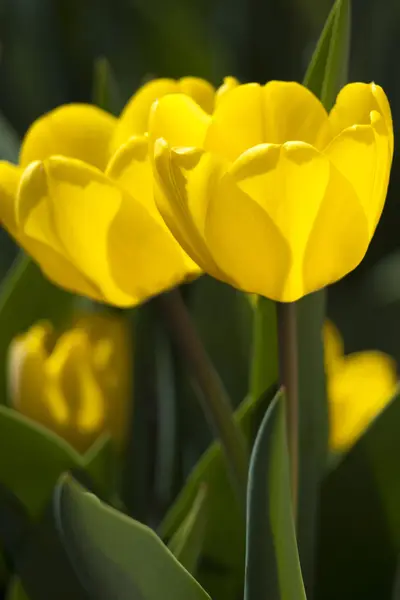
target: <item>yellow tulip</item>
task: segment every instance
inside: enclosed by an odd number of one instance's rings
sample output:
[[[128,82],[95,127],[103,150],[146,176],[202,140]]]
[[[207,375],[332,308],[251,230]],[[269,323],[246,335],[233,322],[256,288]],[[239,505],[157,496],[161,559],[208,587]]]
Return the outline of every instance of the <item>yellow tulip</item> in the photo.
[[[8,360],[9,388],[13,407],[29,418],[43,425],[63,438],[79,451],[84,452],[90,447],[102,432],[109,431],[119,448],[125,441],[131,385],[131,346],[124,319],[116,316],[91,315],[79,319],[73,327],[57,337],[50,323],[42,322],[35,325],[27,332],[15,338],[10,345]]]
[[[180,80],[155,80],[145,85],[129,102],[118,119],[93,106],[80,104],[62,106],[41,117],[32,125],[22,143],[19,166],[0,161],[0,219],[14,238],[41,267],[46,276],[58,285],[76,293],[119,306],[132,306],[181,282],[199,275],[201,270],[185,253],[167,228],[156,207],[153,195],[154,182],[150,164],[146,131],[148,117],[152,102],[172,91],[179,91],[198,101],[204,109],[210,110],[238,84],[233,78],[227,78],[217,93],[206,81],[188,77]]]
[[[384,206],[393,152],[393,130],[389,103],[382,89],[374,84],[353,83],[342,89],[329,116],[320,102],[309,90],[297,83],[272,81],[263,86],[254,83],[234,86],[210,116],[188,97],[180,94],[165,96],[153,105],[149,128],[150,141],[154,146],[154,166],[161,190],[156,193],[157,205],[172,233],[184,249],[204,271],[246,292],[259,294],[277,301],[290,302],[340,279],[356,267],[365,255]]]
[[[340,452],[347,450],[360,436],[373,420],[385,407],[394,395],[397,380],[396,367],[394,360],[386,354],[376,351],[366,351],[343,355],[343,342],[339,332],[331,322],[326,322],[324,328],[325,363],[330,420],[330,445],[332,450]]]

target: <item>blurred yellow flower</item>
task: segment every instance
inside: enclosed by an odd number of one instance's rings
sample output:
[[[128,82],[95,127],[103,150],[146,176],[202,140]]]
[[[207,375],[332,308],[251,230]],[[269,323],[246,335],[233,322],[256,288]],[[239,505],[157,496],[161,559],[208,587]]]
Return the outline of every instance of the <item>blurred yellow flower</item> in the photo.
[[[26,416],[43,425],[63,438],[79,451],[84,453],[103,431],[109,431],[119,448],[125,440],[131,390],[131,345],[125,319],[117,316],[91,315],[79,319],[73,327],[57,337],[50,323],[42,322],[35,325],[27,332],[14,339],[9,348],[8,365],[9,387],[13,407]]]
[[[330,422],[330,445],[332,450],[341,452],[349,448],[359,437],[373,420],[388,403],[392,398],[396,388],[397,378],[395,362],[390,356],[378,351],[366,351],[343,355],[343,342],[339,332],[332,322],[327,321],[324,326],[325,367],[327,379],[327,391],[329,404]]]
[[[217,106],[211,117],[190,98],[181,94],[172,94],[158,100],[153,106],[149,123],[149,138],[155,146],[154,157],[156,173],[162,192],[156,190],[157,205],[171,231],[185,250],[204,271],[242,290],[285,302],[294,301],[341,278],[356,267],[364,256],[377,225],[384,205],[393,153],[393,131],[390,107],[382,88],[374,84],[352,83],[342,89],[329,116],[319,100],[302,85],[292,82],[272,81],[263,86],[253,83],[234,86]]]
[[[15,239],[39,264],[44,272],[54,283],[76,293],[119,306],[132,306],[201,273],[200,269],[187,255],[171,234],[155,205],[153,194],[154,181],[150,164],[146,131],[149,112],[152,104],[156,99],[173,91],[181,91],[209,111],[238,84],[234,78],[228,78],[217,92],[204,80],[187,77],[178,81],[163,79],[149,82],[134,95],[118,119],[92,105],[74,104],[62,106],[39,118],[29,129],[22,143],[19,166],[0,161],[0,220]]]

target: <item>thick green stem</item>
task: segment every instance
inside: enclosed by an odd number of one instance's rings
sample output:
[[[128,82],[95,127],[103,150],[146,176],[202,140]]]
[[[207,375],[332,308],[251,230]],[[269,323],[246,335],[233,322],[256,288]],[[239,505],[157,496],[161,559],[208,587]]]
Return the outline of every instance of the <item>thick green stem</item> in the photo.
[[[278,371],[277,351],[276,312],[276,303],[268,299],[262,297],[258,297],[256,306],[254,307],[253,324],[253,332],[252,341],[253,345],[250,378],[250,390],[253,400],[257,401],[264,392],[274,384],[276,384]]]
[[[234,419],[232,405],[222,383],[203,346],[186,306],[178,289],[159,296],[157,300],[173,339],[187,363],[201,391],[199,396],[203,410],[216,435],[219,439],[226,456],[230,471],[236,487],[240,495],[241,502],[245,506],[246,496],[248,465],[248,452],[244,435]]]
[[[298,488],[299,454],[299,404],[298,381],[298,355],[297,332],[296,303],[277,303],[279,360],[280,383],[285,388],[286,402],[287,432],[289,453],[291,468],[291,481],[293,508],[295,522],[297,514]]]

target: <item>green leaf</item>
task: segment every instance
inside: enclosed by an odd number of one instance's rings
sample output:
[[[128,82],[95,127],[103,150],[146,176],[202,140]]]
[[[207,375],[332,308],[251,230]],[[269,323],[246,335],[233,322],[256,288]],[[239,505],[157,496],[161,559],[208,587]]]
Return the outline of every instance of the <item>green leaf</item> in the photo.
[[[393,399],[348,452],[334,467],[326,478],[322,487],[321,510],[319,529],[317,597],[325,600],[361,598],[365,600],[390,597],[400,548],[400,487],[399,466],[400,446],[400,389]]]
[[[334,103],[339,91],[347,81],[350,40],[350,0],[336,0],[331,10],[304,78],[303,84],[320,98],[326,109],[330,110]]]
[[[45,428],[10,408],[0,406],[0,482],[13,492],[25,506],[31,515],[38,516],[42,511],[51,496],[52,489],[61,473],[73,468],[83,468],[82,457],[70,446],[63,440]]]
[[[15,336],[26,330],[36,321],[42,319],[50,319],[56,326],[64,321],[71,311],[75,297],[50,283],[42,274],[38,266],[22,253],[16,260],[7,277],[3,280],[0,290],[0,363],[3,367],[0,371],[0,403],[6,404],[7,400],[6,362],[9,344]]]
[[[314,584],[316,529],[316,523],[319,507],[320,486],[326,465],[328,444],[328,414],[325,381],[322,334],[322,329],[325,316],[325,290],[303,297],[297,304],[299,368],[299,404],[300,408],[299,439],[299,497],[297,529],[299,550],[306,589],[310,595]],[[304,79],[304,84],[320,98],[326,109],[330,110],[340,89],[347,82],[350,35],[350,0],[336,0],[326,23]]]
[[[54,509],[60,535],[75,569],[82,582],[93,597],[103,600],[119,598],[121,600],[181,600],[205,600],[209,597],[192,576],[182,567],[152,530],[104,504],[92,494],[88,493],[68,476],[64,476],[58,484],[54,499]]]
[[[184,567],[195,576],[198,563],[204,542],[207,517],[207,487],[202,485],[199,489],[191,510],[171,539],[168,545],[169,549]]]
[[[291,500],[289,469],[289,461],[286,438],[286,425],[283,393],[279,392],[267,411],[259,430],[253,449],[250,466],[248,492],[247,524],[245,600],[257,600],[264,598],[275,600],[306,600],[297,547]]]
[[[82,462],[82,467],[89,476],[98,491],[104,494],[105,498],[112,498],[116,491],[117,484],[116,477],[116,454],[112,438],[109,433],[105,433],[100,436],[86,453],[80,458]]]
[[[328,410],[326,394],[322,329],[325,317],[325,290],[304,297],[297,302],[299,374],[299,481],[297,527],[297,536],[304,581],[308,592],[311,592],[314,580],[316,534],[321,482],[326,470],[328,450]]]
[[[15,494],[32,516],[36,517],[40,515],[49,501],[53,489],[61,473],[72,469],[83,470],[88,474],[95,487],[107,497],[113,492],[114,453],[110,439],[105,435],[99,438],[92,447],[85,455],[81,455],[65,441],[46,428],[25,417],[11,408],[0,406],[0,482]]]
[[[205,485],[207,489],[207,519],[203,551],[197,574],[198,579],[213,598],[236,597],[240,595],[243,585],[245,545],[245,523],[230,482],[220,444],[215,441],[204,454],[196,465],[179,495],[161,525],[160,532],[163,539],[170,539],[188,516],[201,486]],[[235,413],[235,417],[250,443],[266,409],[276,393],[276,388],[272,387],[256,401],[249,397],[240,406]]]
[[[39,520],[31,521],[24,507],[17,497],[3,486],[0,486],[0,540],[7,556],[12,564],[14,575],[19,578],[14,580],[17,591],[23,588],[30,600],[43,600],[43,598],[56,598],[60,600],[89,600],[87,595],[76,576],[67,557],[65,550],[60,542],[47,510]]]

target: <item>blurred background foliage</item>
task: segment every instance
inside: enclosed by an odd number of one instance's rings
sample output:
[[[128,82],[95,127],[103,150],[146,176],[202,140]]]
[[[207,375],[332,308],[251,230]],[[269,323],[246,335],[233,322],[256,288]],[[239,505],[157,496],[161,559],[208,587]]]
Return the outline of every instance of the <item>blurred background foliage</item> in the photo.
[[[149,78],[157,76],[177,77],[188,74],[206,77],[217,85],[225,74],[233,74],[243,81],[254,80],[262,82],[271,79],[301,80],[315,43],[331,5],[331,0],[216,0],[86,0],[0,0],[0,158],[16,160],[19,140],[35,118],[62,103],[92,100],[95,60],[106,56],[111,66],[119,90],[113,98],[112,110],[117,113],[136,88]],[[328,311],[344,334],[347,352],[372,347],[382,349],[400,360],[400,321],[395,318],[400,300],[400,253],[399,249],[400,211],[400,180],[396,152],[389,194],[384,214],[366,259],[357,271],[329,290]],[[400,79],[397,73],[397,52],[399,48],[400,6],[396,0],[354,0],[353,7],[350,80],[375,81],[383,86],[391,102],[395,124],[399,122],[400,104]],[[1,232],[0,273],[5,274],[16,253],[13,243]]]

